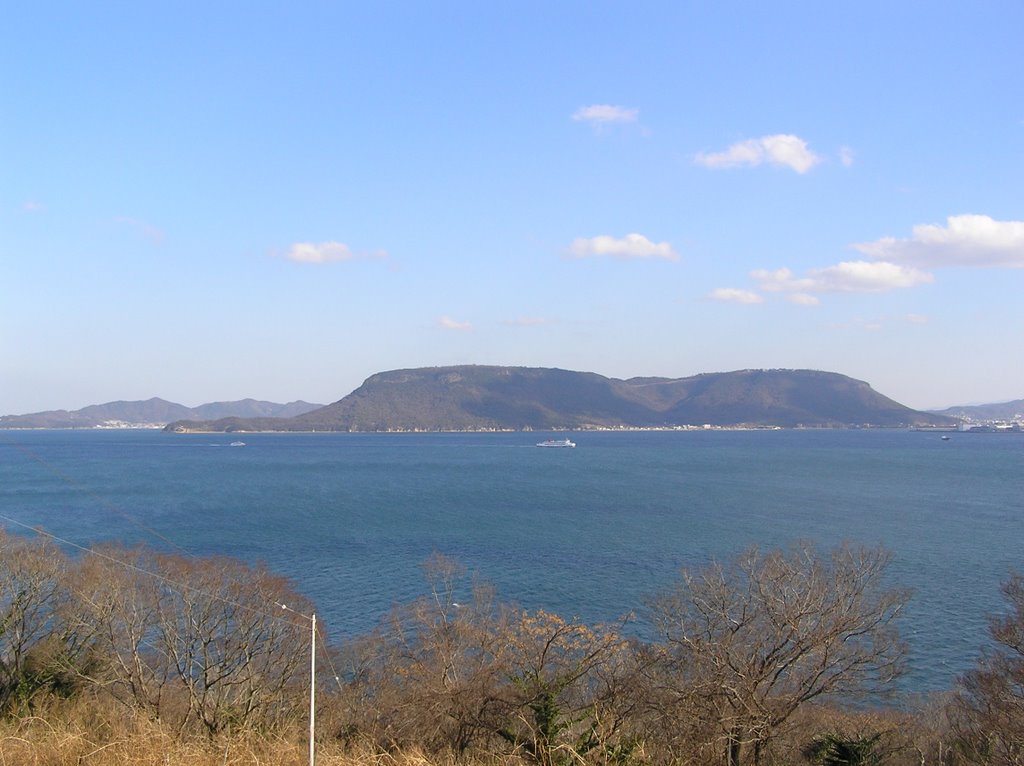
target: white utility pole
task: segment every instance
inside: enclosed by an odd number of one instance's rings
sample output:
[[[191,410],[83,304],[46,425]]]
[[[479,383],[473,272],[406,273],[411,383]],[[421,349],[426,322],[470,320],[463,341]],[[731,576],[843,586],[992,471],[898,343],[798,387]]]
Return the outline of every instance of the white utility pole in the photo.
[[[309,766],[315,766],[315,683],[316,661],[316,617],[314,612],[311,619],[311,677],[310,700],[309,731]]]

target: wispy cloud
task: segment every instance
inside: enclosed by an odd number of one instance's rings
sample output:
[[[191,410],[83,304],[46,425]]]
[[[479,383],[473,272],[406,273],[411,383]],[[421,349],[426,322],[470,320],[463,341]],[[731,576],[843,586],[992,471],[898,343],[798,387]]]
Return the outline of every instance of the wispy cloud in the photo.
[[[596,104],[578,108],[572,115],[573,120],[586,122],[598,127],[611,124],[622,123],[632,123],[637,122],[639,115],[639,110],[635,108],[603,104]]]
[[[437,325],[443,329],[455,331],[468,331],[472,330],[472,325],[470,322],[458,321],[447,316],[442,316],[437,319]]]
[[[631,259],[640,258],[659,258],[678,261],[679,257],[668,242],[655,243],[639,233],[631,233],[620,239],[605,235],[596,236],[588,239],[582,238],[575,239],[568,248],[568,254],[573,258],[608,257]]]
[[[749,290],[734,288],[717,288],[707,295],[708,299],[721,302],[745,304],[759,304],[763,302],[764,298],[755,292]]]
[[[913,264],[931,267],[987,267],[1024,268],[1024,221],[997,221],[986,215],[960,215],[947,217],[946,226],[927,224],[913,226],[911,238],[884,237],[873,242],[851,245],[854,249],[870,257],[887,261]]]
[[[38,213],[43,212],[47,209],[44,204],[34,200],[29,200],[22,204],[22,211],[28,213]]]
[[[815,306],[820,305],[820,299],[813,295],[807,293],[795,292],[796,293],[791,293],[786,296],[787,301],[796,305],[807,306]]]
[[[821,157],[810,150],[804,140],[792,134],[778,134],[742,141],[734,144],[724,151],[715,153],[698,153],[694,160],[697,164],[714,169],[725,169],[739,167],[754,167],[764,164],[787,167],[800,174],[805,173],[821,161]]]
[[[829,324],[830,329],[843,330],[851,330],[871,332],[877,332],[896,325],[923,325],[928,323],[928,317],[917,314],[909,314],[898,316],[890,316],[878,318],[856,318],[850,321]]]
[[[145,237],[156,243],[161,243],[164,239],[165,235],[164,231],[145,222],[131,217],[123,216],[118,216],[113,219],[115,223],[117,223],[134,229],[140,233]]]
[[[320,243],[302,242],[292,244],[285,253],[285,257],[293,262],[309,264],[322,264],[326,263],[351,260],[356,258],[375,257],[383,257],[387,254],[383,252],[369,253],[356,253],[346,244],[334,241]]]
[[[853,150],[847,146],[840,147],[839,156],[840,163],[845,167],[851,167],[854,163],[855,156]]]
[[[757,281],[762,290],[773,292],[786,292],[805,295],[824,292],[879,292],[931,283],[934,278],[931,274],[913,268],[887,262],[847,261],[826,268],[809,270],[803,277],[797,277],[787,267],[773,271],[759,270],[751,272],[750,276]],[[796,301],[807,303],[806,298]]]

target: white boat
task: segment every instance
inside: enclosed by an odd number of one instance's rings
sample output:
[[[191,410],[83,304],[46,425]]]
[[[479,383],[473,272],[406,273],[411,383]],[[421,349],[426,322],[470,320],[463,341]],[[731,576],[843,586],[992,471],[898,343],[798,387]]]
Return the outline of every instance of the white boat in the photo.
[[[558,440],[552,439],[550,440],[546,440],[536,444],[537,447],[568,448],[572,448],[576,447],[576,444],[568,439],[564,439]]]
[[[241,447],[245,446],[245,442],[241,441],[232,441],[229,446],[234,447]]]

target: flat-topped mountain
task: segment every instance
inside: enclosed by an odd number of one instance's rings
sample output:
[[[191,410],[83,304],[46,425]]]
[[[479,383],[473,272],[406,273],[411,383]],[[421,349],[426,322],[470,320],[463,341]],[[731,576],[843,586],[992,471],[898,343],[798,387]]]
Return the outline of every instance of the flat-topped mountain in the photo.
[[[191,408],[158,398],[152,398],[144,401],[118,401],[89,406],[75,411],[59,410],[20,415],[9,415],[0,417],[0,428],[92,428],[112,424],[123,424],[161,426],[176,420],[193,419],[211,420],[234,416],[247,418],[266,417],[293,417],[322,407],[323,405],[297,401],[285,404],[249,399],[230,402],[214,402]]]
[[[913,410],[875,392],[867,383],[834,373],[806,370],[751,370],[704,374],[686,378],[653,378],[611,379],[592,373],[542,368],[483,366],[454,366],[389,371],[373,375],[351,394],[325,407],[291,418],[229,418],[205,422],[181,421],[168,425],[168,431],[358,431],[533,430],[635,427],[669,427],[686,425],[816,427],[949,425],[954,419]]]

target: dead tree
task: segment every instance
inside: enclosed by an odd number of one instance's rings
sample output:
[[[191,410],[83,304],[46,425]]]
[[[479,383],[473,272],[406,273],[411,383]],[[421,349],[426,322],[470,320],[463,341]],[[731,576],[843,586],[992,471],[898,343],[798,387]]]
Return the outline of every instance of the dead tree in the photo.
[[[817,698],[881,691],[899,673],[903,649],[894,624],[909,597],[906,591],[886,586],[883,575],[891,557],[887,551],[842,545],[823,558],[807,543],[785,551],[747,550],[728,567],[716,564],[698,572],[684,572],[680,585],[654,602],[654,612],[662,637],[663,659],[682,710],[699,722],[693,729],[713,732],[721,760],[727,766],[761,763],[767,745],[800,706]]]
[[[47,688],[60,688],[65,677],[65,650],[66,626],[62,619],[63,608],[67,600],[66,580],[68,560],[54,544],[43,537],[29,538],[9,535],[0,528],[0,709],[30,703],[36,693]]]
[[[228,558],[195,559],[138,549],[105,548],[86,556],[75,582],[75,621],[81,642],[87,643],[93,656],[104,659],[86,679],[96,687],[155,718],[160,717],[183,731],[197,726],[212,736],[228,727],[266,726],[304,712],[304,690],[308,693],[309,627],[310,602],[295,592],[285,579]]]
[[[952,706],[951,715],[959,746],[971,762],[1007,766],[1024,764],[1024,577],[1016,574],[1003,584],[1002,591],[1009,607],[1006,615],[991,618],[990,634],[995,643],[994,647],[983,653],[975,668],[960,679],[958,694]]]
[[[396,608],[373,636],[350,648],[349,657],[357,660],[349,670],[345,693],[348,698],[342,724],[348,738],[357,733],[377,746],[389,748],[415,745],[435,754],[450,753],[459,756],[492,733],[488,723],[499,700],[498,689],[506,673],[507,646],[504,627],[509,611],[495,603],[493,589],[486,584],[474,583],[471,598],[457,601],[455,592],[463,587],[464,570],[453,560],[436,554],[423,565],[431,593],[408,605]]]

